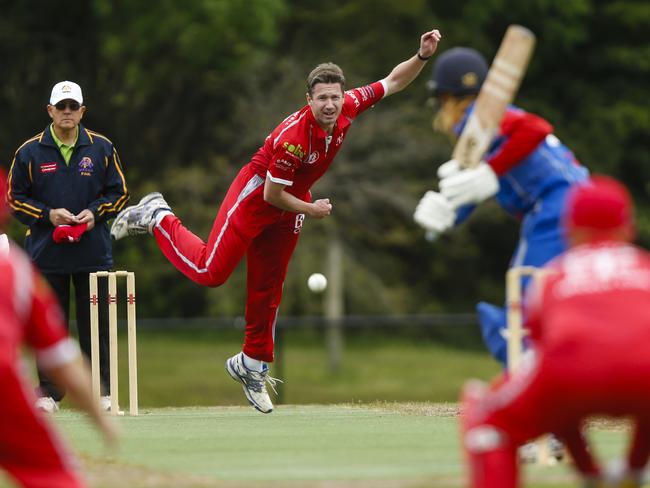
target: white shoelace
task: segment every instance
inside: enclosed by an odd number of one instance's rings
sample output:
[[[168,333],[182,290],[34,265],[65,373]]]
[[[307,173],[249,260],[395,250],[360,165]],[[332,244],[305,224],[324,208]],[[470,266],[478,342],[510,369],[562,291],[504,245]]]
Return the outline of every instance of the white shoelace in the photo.
[[[279,383],[284,383],[283,380],[278,379],[280,378],[275,378],[267,374],[265,379],[267,383],[268,382],[276,396],[278,395],[278,393],[275,387],[279,381]]]

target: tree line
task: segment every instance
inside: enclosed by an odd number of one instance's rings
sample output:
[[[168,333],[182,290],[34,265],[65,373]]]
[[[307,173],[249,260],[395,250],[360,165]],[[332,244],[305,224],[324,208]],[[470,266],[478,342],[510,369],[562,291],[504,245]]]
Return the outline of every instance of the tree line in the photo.
[[[648,99],[650,5],[640,1],[560,0],[468,0],[459,2],[417,0],[391,1],[235,0],[171,1],[90,0],[67,5],[35,0],[2,3],[0,42],[3,64],[0,95],[6,113],[0,137],[1,166],[7,169],[17,147],[48,124],[45,108],[52,84],[67,78],[81,83],[88,109],[83,123],[113,140],[121,156],[134,202],[148,191],[161,190],[186,225],[205,238],[229,182],[277,123],[304,103],[306,74],[319,62],[334,61],[344,69],[350,87],[381,79],[394,65],[416,51],[420,33],[437,26],[444,35],[438,52],[459,45],[474,47],[491,60],[509,23],[520,23],[535,32],[539,41],[516,103],[550,120],[557,135],[591,171],[610,174],[626,182],[636,197],[639,243],[650,245],[649,160],[650,109]],[[348,313],[416,313],[471,310],[476,299],[503,301],[504,272],[517,238],[517,225],[487,202],[466,223],[430,244],[410,217],[420,195],[436,185],[435,170],[451,153],[451,142],[433,133],[425,85],[431,66],[427,66],[421,76],[404,92],[377,105],[371,114],[361,116],[329,173],[314,188],[315,196],[332,198],[335,212],[329,220],[307,222],[287,278],[282,314],[321,313],[321,299],[306,290],[306,276],[325,269],[328,244],[332,238],[343,243],[345,269],[345,308]],[[182,278],[162,257],[150,239],[131,239],[115,244],[116,267],[137,271],[140,314],[146,317],[243,314],[245,278],[241,268],[222,289],[203,289]],[[20,243],[25,229],[13,222],[8,232]]]

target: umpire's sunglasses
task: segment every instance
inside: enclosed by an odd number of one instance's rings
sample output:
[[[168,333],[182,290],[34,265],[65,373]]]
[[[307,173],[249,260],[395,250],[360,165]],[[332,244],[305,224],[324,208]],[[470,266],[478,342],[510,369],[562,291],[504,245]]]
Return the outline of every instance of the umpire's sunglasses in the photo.
[[[64,111],[67,107],[72,111],[76,111],[80,109],[80,105],[78,102],[74,101],[60,101],[54,105],[56,109],[60,111]]]

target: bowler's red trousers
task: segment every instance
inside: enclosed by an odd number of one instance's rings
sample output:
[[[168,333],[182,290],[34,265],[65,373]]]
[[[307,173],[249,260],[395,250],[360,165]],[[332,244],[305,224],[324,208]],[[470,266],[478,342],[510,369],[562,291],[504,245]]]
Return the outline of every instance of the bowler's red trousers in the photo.
[[[247,164],[241,170],[231,185],[219,210],[206,243],[182,225],[180,219],[173,215],[166,216],[154,229],[154,235],[163,254],[181,272],[198,284],[214,287],[221,285],[226,281],[245,253],[247,258],[247,279],[246,328],[243,352],[250,357],[268,362],[273,361],[274,329],[283,289],[283,285],[289,262],[295,248],[305,215],[284,211],[265,202],[263,198],[264,178],[253,172]],[[310,198],[306,194],[303,199]]]
[[[85,485],[78,476],[72,464],[73,460],[69,458],[58,437],[50,428],[40,414],[35,411],[33,393],[25,388],[24,383],[14,365],[0,361],[0,389],[2,396],[0,403],[0,465],[25,488],[81,488]]]

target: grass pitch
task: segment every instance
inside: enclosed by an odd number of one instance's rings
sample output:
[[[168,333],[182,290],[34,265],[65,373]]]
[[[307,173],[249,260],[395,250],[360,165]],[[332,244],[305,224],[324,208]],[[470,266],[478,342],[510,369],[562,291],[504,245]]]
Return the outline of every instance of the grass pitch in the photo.
[[[446,342],[417,335],[355,331],[347,336],[340,372],[330,373],[322,335],[312,331],[287,331],[284,336],[282,360],[272,366],[271,374],[285,380],[283,398],[286,405],[279,404],[271,415],[262,415],[247,405],[241,389],[224,371],[224,359],[241,349],[241,331],[187,331],[145,330],[138,334],[138,354],[141,416],[118,418],[124,438],[119,452],[105,452],[100,439],[82,415],[71,409],[67,399],[53,418],[77,454],[92,488],[249,488],[422,488],[426,487],[455,488],[466,486],[457,428],[457,408],[455,402],[463,382],[469,377],[491,378],[499,368],[482,349],[450,347]],[[568,466],[526,468],[527,487],[542,488],[579,486]],[[608,457],[621,454],[624,435],[620,428],[605,423],[594,430],[597,445]],[[122,341],[120,399],[127,408],[126,344]],[[0,471],[0,487],[14,486],[3,480]]]
[[[452,404],[408,403],[376,403],[368,405],[301,406],[281,405],[271,415],[263,415],[248,407],[179,408],[143,409],[140,417],[119,417],[123,438],[119,451],[109,453],[103,448],[100,438],[81,414],[71,410],[64,410],[54,415],[56,423],[81,460],[92,488],[150,488],[192,487],[239,488],[264,486],[272,488],[390,488],[465,487],[464,469],[458,439],[456,406]],[[528,487],[563,488],[578,485],[568,465],[551,467],[526,467]],[[620,426],[601,425],[591,431],[601,452],[609,456],[614,452],[621,452],[625,436]]]
[[[491,379],[499,370],[499,365],[482,349],[459,349],[420,336],[408,337],[401,333],[355,331],[346,336],[340,370],[335,373],[330,371],[324,337],[320,331],[306,330],[285,331],[277,351],[277,361],[271,365],[270,374],[285,381],[277,388],[286,404],[330,404],[383,401],[456,402],[462,385],[467,378]],[[238,330],[189,330],[144,330],[138,333],[138,377],[140,405],[151,407],[178,407],[242,405],[246,403],[240,387],[226,372],[224,366],[226,359],[241,350],[242,332]],[[128,395],[126,341],[120,341],[120,398],[126,399]]]

